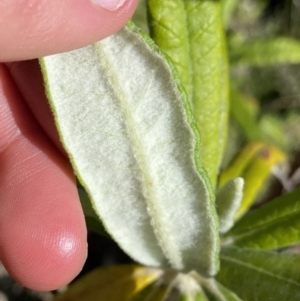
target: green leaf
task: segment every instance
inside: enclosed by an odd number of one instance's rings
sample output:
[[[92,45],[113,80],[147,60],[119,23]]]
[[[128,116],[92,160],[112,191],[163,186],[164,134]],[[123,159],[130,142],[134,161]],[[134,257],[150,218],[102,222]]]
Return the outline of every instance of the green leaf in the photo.
[[[181,301],[208,301],[208,299],[205,294],[201,287],[199,282],[195,278],[192,274],[179,274],[177,278],[177,285],[179,290],[181,294]]]
[[[223,297],[224,297],[226,301],[242,301],[242,299],[241,299],[233,292],[228,289],[219,283],[217,281],[216,284]],[[218,300],[218,299],[215,301],[222,301],[222,299]]]
[[[181,301],[209,301],[209,300],[203,291],[200,291],[202,292],[198,292],[195,296],[185,295],[183,295]]]
[[[173,268],[187,270],[196,269],[207,275],[214,275],[218,269],[219,240],[217,215],[214,206],[214,197],[209,180],[200,163],[199,154],[199,136],[186,98],[172,67],[151,40],[131,24],[113,36],[93,45],[67,53],[45,57],[41,61],[48,96],[63,145],[67,151],[79,179],[91,198],[95,210],[100,217],[107,231],[128,254],[137,261],[150,266],[169,266],[169,262]]]
[[[213,282],[215,282],[214,287],[211,287],[210,290],[206,290],[206,294],[208,297],[209,301],[242,301],[237,295],[228,289],[226,288],[216,281]]]
[[[236,214],[235,218],[238,219],[246,213],[256,200],[257,197],[263,188],[266,182],[270,176],[274,167],[275,167],[286,162],[286,157],[283,152],[275,147],[259,142],[255,142],[247,144],[234,161],[220,176],[220,188],[231,179],[238,176],[243,177],[245,182],[242,202]]]
[[[257,197],[263,188],[266,182],[270,176],[274,167],[284,163],[286,160],[285,154],[278,149],[271,146],[265,145],[257,154],[256,156],[248,167],[243,174],[243,177],[245,181],[244,192],[243,198],[239,209],[236,214],[236,219],[241,218],[249,209],[255,202]]]
[[[159,280],[146,287],[132,298],[130,301],[162,301],[166,299],[169,293],[170,288],[168,283],[164,284],[162,279],[159,279]]]
[[[220,1],[202,0],[204,1],[172,0],[148,0],[148,9],[150,17],[150,29],[151,35],[159,47],[170,56],[178,71],[189,97],[200,134],[202,142],[201,154],[204,166],[208,173],[214,188],[225,147],[227,135],[229,86],[228,81],[228,65],[224,34],[221,15]]]
[[[238,45],[237,47],[231,48],[230,52],[231,56],[231,63],[234,65],[241,65],[264,66],[278,64],[295,64],[300,63],[300,42],[294,39],[285,37],[280,37],[269,40],[256,40],[250,43],[246,43]]]
[[[230,180],[237,177],[241,177],[247,167],[259,152],[264,146],[264,144],[259,142],[254,142],[246,145],[240,152],[236,157],[234,160],[227,169],[222,172],[220,176],[219,185],[221,187]]]
[[[242,301],[236,294],[216,281],[215,279],[211,278],[205,278],[200,275],[196,273],[192,273],[193,277],[196,279],[203,289],[205,293],[205,294],[209,301]]]
[[[159,288],[149,296],[148,297],[146,300],[149,301],[161,301],[165,300],[168,294],[168,287],[164,286]]]
[[[254,141],[261,140],[261,133],[260,128],[258,124],[258,120],[256,112],[256,108],[253,108],[254,103],[253,99],[236,91],[235,92],[232,88],[231,92],[231,96],[230,101],[231,101],[230,110],[231,115],[238,124],[249,141]]]
[[[243,192],[244,182],[243,178],[234,178],[221,187],[217,192],[216,201],[217,212],[219,217],[220,223],[220,232],[225,233],[233,226],[236,213],[240,206],[243,196]]]
[[[139,0],[138,5],[132,18],[132,20],[134,24],[145,32],[147,33],[149,32],[147,20],[146,7],[146,0]]]
[[[264,114],[260,120],[259,121],[259,126],[261,130],[262,136],[264,141],[274,144],[284,149],[287,149],[289,144],[288,137],[286,134],[286,130],[287,124],[286,120],[282,119],[279,117],[273,114]]]
[[[222,17],[223,23],[226,29],[228,27],[232,17],[232,15],[235,9],[239,2],[238,0],[221,0],[222,13]]]
[[[229,288],[244,300],[283,301],[281,300],[289,301],[300,300],[300,273],[299,269],[300,263],[300,255],[281,253],[281,254],[257,250],[233,248],[223,248],[221,255],[221,269],[216,278],[225,286]]]
[[[199,292],[198,292],[195,297],[194,300],[195,301],[209,301],[207,297],[203,291]]]
[[[77,189],[79,197],[84,214],[86,216],[94,218],[97,218],[97,214],[96,213],[91,205],[91,203],[89,197],[87,193],[81,185],[77,185]]]
[[[238,222],[235,226],[226,236],[229,242],[237,246],[249,248],[271,249],[284,247],[295,244],[300,243],[300,187],[292,192],[279,197],[273,201],[252,212]]]
[[[189,38],[187,33],[186,20],[187,18],[185,4],[186,1],[180,0],[175,1],[173,0],[147,0],[148,15],[150,20],[149,24],[150,34],[157,45],[165,52],[169,55],[177,69],[181,80],[188,94],[189,98],[192,104],[193,85],[190,73],[191,65],[189,51]]]
[[[70,285],[66,292],[63,293],[56,296],[53,301],[68,301],[72,300],[89,301],[93,300],[118,301],[128,301],[146,287],[155,281],[164,273],[158,269],[149,268],[131,265],[125,265],[123,266],[116,266],[96,269],[81,278]]]

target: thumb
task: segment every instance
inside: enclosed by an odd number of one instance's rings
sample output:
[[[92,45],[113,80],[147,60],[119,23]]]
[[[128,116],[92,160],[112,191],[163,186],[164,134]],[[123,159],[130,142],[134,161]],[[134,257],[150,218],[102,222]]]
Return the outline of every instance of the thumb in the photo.
[[[120,29],[129,19],[132,15],[136,6],[138,0],[54,0],[50,1],[46,0],[1,0],[0,5],[0,62],[22,60],[35,58],[55,53],[67,51],[85,46],[108,36]]]

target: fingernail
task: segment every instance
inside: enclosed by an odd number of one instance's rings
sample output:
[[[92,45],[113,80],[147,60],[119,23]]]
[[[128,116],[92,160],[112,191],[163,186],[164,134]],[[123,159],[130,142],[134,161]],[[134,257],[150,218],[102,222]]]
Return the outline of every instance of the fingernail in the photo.
[[[121,7],[126,1],[127,0],[92,0],[93,3],[100,6],[105,9],[109,10],[110,11],[115,11]]]

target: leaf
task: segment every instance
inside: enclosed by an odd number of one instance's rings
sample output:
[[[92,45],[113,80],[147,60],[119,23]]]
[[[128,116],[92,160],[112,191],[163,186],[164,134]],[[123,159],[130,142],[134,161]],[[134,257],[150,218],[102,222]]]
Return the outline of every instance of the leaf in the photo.
[[[164,284],[162,279],[159,279],[159,280],[146,287],[140,292],[133,297],[130,301],[164,301],[167,297],[169,293],[170,288],[170,284],[165,283]]]
[[[219,182],[219,186],[221,187],[230,180],[237,177],[241,177],[247,167],[254,158],[264,146],[264,144],[260,142],[254,142],[246,145],[240,152],[229,167],[221,173]]]
[[[267,180],[271,174],[274,167],[285,162],[286,158],[285,154],[278,149],[271,146],[265,145],[259,152],[248,167],[243,174],[243,177],[245,181],[244,192],[243,198],[239,209],[236,214],[236,219],[241,218],[249,209],[255,201]]]
[[[242,217],[249,209],[255,201],[262,189],[265,183],[271,174],[274,167],[284,163],[286,160],[285,154],[277,148],[260,142],[253,142],[245,146],[234,161],[220,176],[220,187],[221,187],[232,178],[237,177],[243,177],[245,182],[242,201],[235,218],[238,219]]]
[[[150,266],[170,266],[185,270],[196,269],[207,275],[214,275],[218,269],[218,254],[219,250],[218,223],[214,205],[214,197],[209,180],[200,163],[199,154],[199,137],[184,93],[175,75],[174,69],[150,39],[131,24],[113,36],[91,46],[70,52],[43,58],[41,62],[48,96],[55,118],[62,142],[68,153],[79,179],[91,198],[95,210],[100,217],[107,231],[128,254],[137,261]]]
[[[147,298],[147,301],[162,301],[166,299],[168,292],[168,287],[161,287],[157,289],[152,295]]]
[[[204,292],[200,292],[195,296],[194,301],[209,301]]]
[[[214,278],[205,278],[200,275],[196,273],[193,273],[194,278],[197,279],[197,280],[203,289],[207,298],[206,300],[213,301],[242,301],[236,294],[216,281]]]
[[[300,296],[300,273],[299,269],[300,263],[300,255],[281,253],[281,254],[257,250],[242,249],[236,248],[223,248],[221,255],[221,269],[216,279],[233,291],[244,300],[283,301],[281,300],[290,301],[299,300]]]
[[[231,89],[230,103],[231,101],[230,109],[230,113],[248,140],[253,141],[263,141],[268,144],[272,144],[284,149],[288,149],[289,144],[286,127],[287,127],[287,120],[277,115],[264,113],[260,118],[259,113],[259,105],[257,100],[234,89]],[[270,81],[269,77],[265,75],[266,80]],[[286,107],[281,100],[281,106]],[[265,83],[261,83],[262,86],[265,86]],[[258,79],[257,82],[262,81]]]
[[[177,284],[178,288],[181,293],[181,301],[209,301],[205,294],[200,285],[192,274],[179,274],[177,278]]]
[[[183,294],[181,301],[209,301],[209,299],[208,299],[203,291],[199,292],[194,296],[184,295]]]
[[[286,120],[280,118],[280,117],[276,116],[273,114],[264,114],[260,120],[259,121],[259,126],[261,130],[264,141],[272,143],[284,149],[287,149],[289,143],[288,138],[286,134],[286,130],[287,124]]]
[[[291,193],[281,196],[269,203],[268,203],[252,212],[238,222],[235,226],[226,236],[228,242],[240,247],[266,249],[272,249],[284,247],[295,244],[300,243],[300,187]]]
[[[223,23],[226,29],[229,26],[231,19],[233,13],[236,7],[237,6],[239,1],[237,0],[221,0],[222,13],[222,17]]]
[[[236,294],[220,284],[221,283],[216,282],[216,284],[223,297],[224,297],[226,301],[242,301]],[[218,301],[220,300],[215,300]],[[220,301],[222,301],[221,299]]]
[[[248,140],[256,141],[261,140],[261,131],[258,122],[257,113],[252,111],[257,109],[253,107],[254,100],[251,98],[236,91],[235,92],[232,88],[231,92],[231,96],[230,101],[231,101],[230,110],[231,115],[238,124],[243,131]]]
[[[147,22],[146,5],[146,0],[139,0],[138,3],[138,5],[132,18],[132,20],[134,24],[145,32],[148,33],[149,31]]]
[[[167,270],[162,277],[160,277],[157,281],[146,287],[140,292],[136,295],[129,301],[161,301],[165,300],[188,301],[208,301],[204,293],[199,285],[193,277],[188,274],[184,274],[172,271],[173,270]]]
[[[223,286],[219,283],[215,281],[215,286],[213,290],[214,291],[208,291],[206,292],[209,301],[242,301],[237,295]]]
[[[214,188],[225,147],[227,136],[229,86],[228,81],[228,66],[226,48],[221,15],[220,1],[213,1],[207,0],[201,1],[175,0],[147,0],[150,19],[150,34],[160,48],[167,53],[175,64],[189,97],[202,141],[201,155],[204,167],[207,170]]]
[[[189,44],[186,23],[187,14],[186,16],[185,0],[176,1],[172,0],[147,0],[148,13],[150,20],[149,24],[150,34],[154,41],[160,48],[162,50],[168,54],[172,60],[178,71],[179,76],[188,94],[189,98],[192,104],[192,95],[193,85],[190,73],[191,63],[189,53]]]
[[[219,231],[222,233],[226,232],[233,226],[236,213],[240,206],[243,196],[244,181],[243,178],[234,178],[221,187],[217,192],[216,201],[217,212],[219,217],[220,223],[220,227]]]
[[[234,65],[243,65],[260,66],[264,66],[278,64],[295,64],[300,63],[300,42],[294,39],[285,37],[280,37],[269,40],[256,40],[252,42],[248,43],[241,44],[237,47],[231,48],[230,52],[231,54],[231,63]]]
[[[53,301],[72,301],[76,300],[85,301],[103,301],[101,300],[110,301],[129,301],[130,299],[144,288],[156,280],[162,275],[162,271],[158,269],[141,267],[132,265],[125,265],[123,266],[117,266],[102,268],[98,268],[71,284],[67,291],[56,296]]]

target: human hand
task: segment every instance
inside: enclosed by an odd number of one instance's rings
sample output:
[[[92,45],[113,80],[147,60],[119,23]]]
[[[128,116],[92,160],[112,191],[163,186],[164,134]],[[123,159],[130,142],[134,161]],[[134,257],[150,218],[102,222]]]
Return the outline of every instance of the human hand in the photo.
[[[111,35],[123,26],[131,16],[136,6],[137,0],[122,0],[123,4],[112,12],[114,0],[104,0],[110,6],[108,10],[98,5],[92,4],[92,0],[1,0],[0,5],[0,62],[11,62],[0,64],[0,258],[11,275],[23,285],[36,290],[53,290],[70,282],[80,271],[85,261],[87,249],[85,223],[78,196],[73,173],[68,160],[60,144],[51,113],[44,95],[43,85],[37,60],[19,62],[15,61],[32,59],[54,53],[66,51],[84,46]]]

